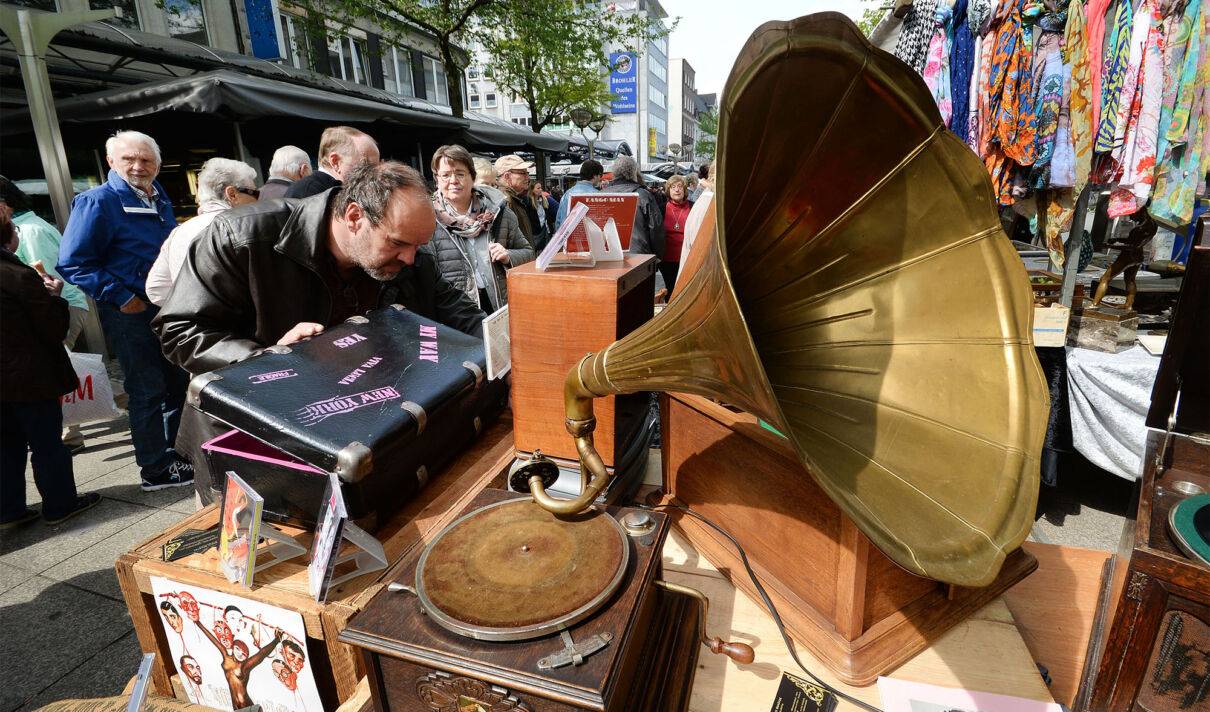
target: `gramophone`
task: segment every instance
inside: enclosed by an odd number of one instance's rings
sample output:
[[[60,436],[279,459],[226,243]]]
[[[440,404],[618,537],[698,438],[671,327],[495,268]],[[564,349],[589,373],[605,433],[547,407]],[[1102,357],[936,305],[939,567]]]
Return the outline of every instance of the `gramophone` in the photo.
[[[699,394],[744,408],[786,435],[802,470],[886,556],[911,574],[965,587],[987,586],[1026,536],[1034,513],[1048,396],[1031,344],[1031,293],[1023,266],[999,226],[989,179],[979,160],[943,124],[927,88],[910,68],[875,47],[841,14],[827,13],[762,25],[749,40],[728,79],[720,120],[716,220],[708,218],[668,307],[651,321],[570,369],[565,382],[566,423],[581,462],[582,495],[565,501],[547,495],[558,468],[540,456],[510,474],[510,485],[531,497],[485,492],[425,548],[396,569],[395,582],[351,622],[341,639],[365,648],[378,709],[462,710],[563,709],[683,710],[697,648],[684,645],[701,631],[687,607],[704,614],[704,597],[660,586],[658,550],[669,518],[663,514],[594,504],[611,475],[594,446],[593,399],[615,394],[659,390]],[[701,634],[706,647],[743,662],[750,651]],[[733,477],[759,477],[760,462]]]

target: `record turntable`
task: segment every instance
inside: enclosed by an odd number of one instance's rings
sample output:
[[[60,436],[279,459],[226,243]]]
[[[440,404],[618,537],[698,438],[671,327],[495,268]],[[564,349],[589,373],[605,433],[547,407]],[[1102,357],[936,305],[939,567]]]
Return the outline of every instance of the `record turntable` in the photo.
[[[340,640],[364,649],[377,710],[501,712],[508,710],[684,710],[687,704],[700,642],[740,662],[752,662],[750,646],[706,638],[703,632],[705,598],[695,591],[660,581],[662,548],[669,524],[665,515],[626,507],[595,508],[574,516],[556,516],[534,503],[530,497],[489,489],[475,498],[462,515],[404,564],[397,579],[352,620]]]

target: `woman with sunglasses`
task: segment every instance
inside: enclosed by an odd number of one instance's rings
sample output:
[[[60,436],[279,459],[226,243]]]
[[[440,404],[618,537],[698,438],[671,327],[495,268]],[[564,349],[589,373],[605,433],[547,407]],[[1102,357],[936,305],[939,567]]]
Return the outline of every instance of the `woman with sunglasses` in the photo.
[[[160,307],[164,303],[187,256],[190,245],[222,211],[257,202],[261,192],[255,188],[256,174],[252,167],[243,162],[224,158],[212,158],[205,162],[197,178],[198,214],[175,228],[164,241],[158,257],[148,274],[145,290],[152,303]]]

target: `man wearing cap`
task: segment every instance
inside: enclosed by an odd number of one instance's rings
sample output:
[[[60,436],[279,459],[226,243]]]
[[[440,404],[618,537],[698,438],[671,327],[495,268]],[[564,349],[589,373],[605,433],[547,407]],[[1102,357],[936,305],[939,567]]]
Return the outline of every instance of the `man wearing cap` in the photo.
[[[508,206],[517,217],[521,229],[531,246],[535,244],[535,228],[540,222],[531,201],[527,199],[530,180],[528,171],[535,164],[515,154],[509,154],[496,160],[494,166],[497,177],[497,186],[506,196]]]

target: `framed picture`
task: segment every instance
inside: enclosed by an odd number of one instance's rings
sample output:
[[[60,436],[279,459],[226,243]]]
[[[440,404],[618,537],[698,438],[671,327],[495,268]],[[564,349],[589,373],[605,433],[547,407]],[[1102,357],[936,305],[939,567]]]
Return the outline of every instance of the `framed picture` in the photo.
[[[259,540],[264,499],[235,473],[228,471],[226,475],[226,485],[223,498],[219,539],[220,566],[229,581],[251,587],[256,569],[256,551]]]
[[[323,707],[315,682],[302,618],[299,613],[267,605],[248,599],[152,576],[152,588],[171,655],[171,668],[175,668],[190,702],[222,710],[236,710],[258,704],[264,712],[323,712]]]

